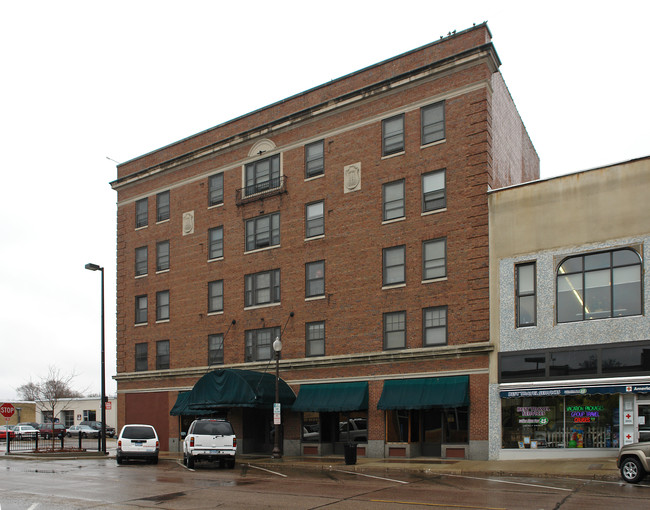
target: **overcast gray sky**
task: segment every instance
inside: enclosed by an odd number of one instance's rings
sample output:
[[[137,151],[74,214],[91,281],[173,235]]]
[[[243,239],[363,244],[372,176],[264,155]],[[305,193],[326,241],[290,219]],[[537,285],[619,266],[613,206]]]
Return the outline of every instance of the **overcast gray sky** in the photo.
[[[122,162],[292,95],[438,39],[442,35],[488,21],[505,80],[540,157],[542,178],[593,168],[650,154],[648,83],[650,79],[648,25],[650,21],[650,2],[644,1],[401,1],[205,1],[1,1],[0,7],[0,146],[2,153],[2,192],[0,208],[0,400],[15,399],[18,385],[41,379],[52,365],[65,374],[76,374],[72,386],[86,393],[100,391],[100,275],[83,269],[89,261],[106,267],[106,364],[108,393],[115,393],[115,195],[108,183],[116,178],[115,160]]]

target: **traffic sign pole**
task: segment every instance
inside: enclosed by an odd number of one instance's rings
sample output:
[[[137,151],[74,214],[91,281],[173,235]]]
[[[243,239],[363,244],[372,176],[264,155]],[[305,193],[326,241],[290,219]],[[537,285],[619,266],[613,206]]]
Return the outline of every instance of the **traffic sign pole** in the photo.
[[[9,444],[10,436],[10,432],[8,426],[9,420],[13,415],[15,411],[15,407],[10,403],[4,403],[0,408],[0,414],[5,417],[6,423],[5,429],[6,443],[6,453],[8,454],[10,453]]]

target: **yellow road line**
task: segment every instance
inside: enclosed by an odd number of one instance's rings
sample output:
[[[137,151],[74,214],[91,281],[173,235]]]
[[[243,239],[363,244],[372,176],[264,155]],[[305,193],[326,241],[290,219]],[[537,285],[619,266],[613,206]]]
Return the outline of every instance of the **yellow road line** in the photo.
[[[507,510],[506,508],[494,507],[482,507],[463,505],[444,504],[434,503],[409,502],[407,501],[385,500],[369,500],[372,502],[377,502],[395,504],[413,505],[428,506],[436,507],[455,508],[462,508],[478,510]]]

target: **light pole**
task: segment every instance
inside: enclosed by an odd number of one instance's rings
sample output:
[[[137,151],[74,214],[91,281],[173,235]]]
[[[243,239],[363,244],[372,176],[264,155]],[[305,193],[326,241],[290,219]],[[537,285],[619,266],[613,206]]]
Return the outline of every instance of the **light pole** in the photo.
[[[279,337],[276,338],[272,345],[275,353],[276,361],[275,393],[274,420],[274,447],[272,453],[272,457],[275,459],[279,459],[283,457],[279,446],[279,439],[281,427],[281,415],[277,419],[275,416],[275,409],[279,410],[280,405],[279,398],[279,361],[282,348],[282,343]]]
[[[85,264],[85,269],[93,271],[101,271],[101,449],[102,453],[106,454],[106,429],[105,382],[105,331],[104,308],[104,268],[98,265],[91,263]]]

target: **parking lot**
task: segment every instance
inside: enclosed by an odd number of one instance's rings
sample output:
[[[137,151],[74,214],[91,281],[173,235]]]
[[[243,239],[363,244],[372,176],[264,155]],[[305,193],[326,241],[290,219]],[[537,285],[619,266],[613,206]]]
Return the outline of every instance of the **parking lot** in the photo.
[[[310,468],[300,468],[283,462],[271,463],[239,458],[235,470],[220,469],[214,464],[199,464],[193,469],[187,469],[178,459],[162,459],[158,465],[133,462],[118,466],[114,458],[55,459],[17,459],[0,456],[0,509],[5,510],[92,508],[130,509],[137,508],[193,509],[215,508],[352,509],[413,508],[425,506],[438,508],[507,509],[610,509],[616,507],[631,509],[646,509],[650,495],[650,482],[632,485],[621,482],[565,478],[544,478],[493,476],[468,476],[440,473],[417,473],[378,469],[359,471],[341,462],[330,465],[315,464]]]

